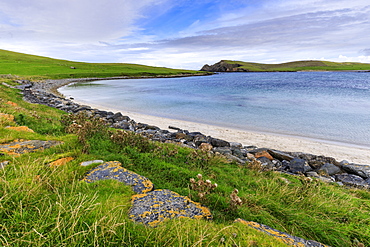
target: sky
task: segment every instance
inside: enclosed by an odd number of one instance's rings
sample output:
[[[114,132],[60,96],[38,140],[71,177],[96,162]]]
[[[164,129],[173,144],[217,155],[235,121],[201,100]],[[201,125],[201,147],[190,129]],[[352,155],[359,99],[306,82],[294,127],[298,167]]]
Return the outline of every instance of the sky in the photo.
[[[324,60],[342,62],[349,61],[370,63],[370,0],[192,0],[44,0],[0,0],[0,49],[75,61],[93,62],[133,63],[173,68],[192,69],[198,70],[205,64],[213,64],[223,59],[265,63],[277,63],[301,60]]]

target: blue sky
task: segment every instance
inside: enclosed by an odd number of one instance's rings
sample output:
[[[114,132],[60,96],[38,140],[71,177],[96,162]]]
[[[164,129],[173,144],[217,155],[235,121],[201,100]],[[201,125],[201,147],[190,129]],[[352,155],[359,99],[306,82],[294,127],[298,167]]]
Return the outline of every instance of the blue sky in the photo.
[[[0,5],[0,49],[4,49],[56,58],[88,62],[123,62],[175,68],[200,69],[205,63],[212,64],[224,59],[269,63],[277,63],[298,60],[318,59],[320,60],[370,62],[370,2],[366,0],[214,0],[101,0],[1,0]]]

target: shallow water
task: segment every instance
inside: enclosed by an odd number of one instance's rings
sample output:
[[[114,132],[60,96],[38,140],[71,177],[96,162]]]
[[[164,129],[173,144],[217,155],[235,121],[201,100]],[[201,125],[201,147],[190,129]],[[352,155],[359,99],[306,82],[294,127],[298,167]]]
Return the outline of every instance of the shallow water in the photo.
[[[222,73],[211,76],[197,77],[147,79],[112,80],[73,84],[58,90],[65,95],[73,97],[78,100],[144,114],[243,129],[250,130],[300,136],[366,146],[370,146],[370,73],[342,72],[301,72],[293,73],[277,72],[275,73]]]

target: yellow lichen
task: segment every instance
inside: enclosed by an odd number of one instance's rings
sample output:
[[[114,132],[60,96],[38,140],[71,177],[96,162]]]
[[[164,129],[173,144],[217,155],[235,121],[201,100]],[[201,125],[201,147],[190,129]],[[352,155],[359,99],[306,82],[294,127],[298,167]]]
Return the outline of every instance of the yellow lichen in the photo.
[[[6,127],[6,129],[9,129],[17,131],[31,132],[34,133],[34,131],[26,126],[22,126],[12,127],[8,126],[10,127]]]
[[[51,167],[58,167],[64,165],[68,162],[74,159],[73,157],[64,157],[66,158],[62,158],[48,164]]]

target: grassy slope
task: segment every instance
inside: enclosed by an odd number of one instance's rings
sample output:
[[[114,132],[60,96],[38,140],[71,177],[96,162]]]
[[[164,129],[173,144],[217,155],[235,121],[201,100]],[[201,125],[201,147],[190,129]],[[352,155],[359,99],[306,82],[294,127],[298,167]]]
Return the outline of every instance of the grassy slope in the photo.
[[[161,75],[170,75],[186,73],[200,73],[197,71],[172,69],[159,67],[154,67],[142,65],[122,63],[91,63],[75,62],[63,60],[59,60],[50,58],[24,54],[2,50],[0,50],[0,75],[12,75],[25,76],[38,79],[49,78],[53,79],[66,78],[106,77],[123,76]],[[71,69],[71,67],[75,67],[77,69]]]
[[[356,70],[370,70],[370,64],[347,62],[340,63],[327,61],[317,61],[313,60],[307,61],[299,61],[277,64],[268,64],[254,63],[238,61],[224,60],[230,64],[239,64],[243,66],[241,68],[247,69],[251,71],[309,71],[313,70],[324,71],[333,71]]]
[[[12,163],[0,172],[0,245],[23,246],[119,246],[219,246],[221,237],[227,240],[223,246],[284,246],[272,238],[239,224],[231,224],[237,217],[258,222],[303,238],[316,240],[334,246],[355,246],[358,241],[370,246],[369,214],[370,210],[370,192],[344,188],[315,181],[311,183],[302,178],[271,172],[265,172],[228,163],[217,157],[210,157],[203,153],[169,144],[152,144],[150,150],[141,151],[141,144],[134,144],[122,147],[112,143],[107,136],[97,135],[87,140],[90,145],[88,154],[81,153],[83,146],[77,140],[75,135],[64,133],[59,119],[66,113],[40,105],[32,105],[24,102],[16,90],[8,88],[0,84],[0,112],[14,114],[18,123],[34,129],[37,133],[25,133],[4,129],[4,126],[17,124],[0,120],[0,144],[17,138],[51,140],[63,140],[65,144],[46,151],[23,155],[19,157],[1,156],[0,161],[9,159]],[[93,159],[118,160],[127,168],[147,177],[159,188],[170,189],[184,195],[191,194],[195,201],[199,199],[196,194],[189,189],[189,179],[200,172],[206,178],[218,183],[219,187],[202,202],[209,207],[214,215],[214,222],[183,220],[170,221],[155,229],[147,228],[132,222],[128,219],[127,211],[130,206],[130,197],[132,193],[129,188],[114,181],[107,181],[89,184],[80,181],[89,168],[79,166],[79,162]],[[230,193],[236,187],[245,204],[236,210],[231,209],[228,203]],[[62,167],[52,168],[45,165],[49,162],[65,156],[75,157],[73,161]],[[15,102],[18,106],[6,104],[8,100]],[[10,78],[0,80],[10,83]],[[288,179],[290,183],[286,183],[284,179]]]

